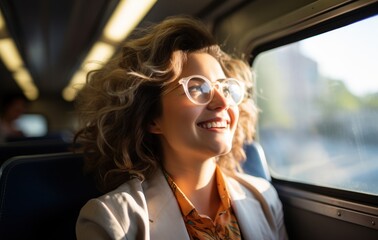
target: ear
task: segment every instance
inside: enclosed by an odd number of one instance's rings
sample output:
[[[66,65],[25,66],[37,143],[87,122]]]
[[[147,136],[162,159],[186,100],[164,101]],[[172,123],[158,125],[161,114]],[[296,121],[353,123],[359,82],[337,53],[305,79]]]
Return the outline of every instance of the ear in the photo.
[[[159,124],[156,120],[154,120],[149,124],[148,128],[148,130],[150,133],[157,134],[162,134],[162,132],[161,128]]]

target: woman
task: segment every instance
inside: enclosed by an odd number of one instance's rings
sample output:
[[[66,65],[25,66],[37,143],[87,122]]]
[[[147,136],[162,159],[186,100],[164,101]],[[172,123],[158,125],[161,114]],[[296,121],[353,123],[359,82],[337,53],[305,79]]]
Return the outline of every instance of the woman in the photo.
[[[124,44],[121,55],[102,69],[90,75],[87,83],[78,95],[77,104],[83,126],[77,135],[86,150],[89,169],[97,176],[101,188],[107,193],[99,198],[90,200],[81,210],[77,223],[77,239],[286,239],[281,204],[274,189],[267,181],[242,174],[240,164],[244,157],[243,144],[252,141],[257,112],[252,99],[247,96],[252,83],[251,71],[247,64],[222,52],[205,26],[196,20],[185,17],[173,17],[149,28]]]

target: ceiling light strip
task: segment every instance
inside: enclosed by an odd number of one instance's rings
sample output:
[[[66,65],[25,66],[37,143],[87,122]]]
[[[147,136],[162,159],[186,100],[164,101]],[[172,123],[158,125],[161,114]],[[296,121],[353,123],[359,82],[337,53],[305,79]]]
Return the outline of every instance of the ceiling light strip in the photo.
[[[106,63],[113,56],[115,51],[118,46],[140,22],[156,2],[158,0],[121,0],[110,19],[106,25],[100,38],[93,46],[77,71],[73,76],[68,86],[63,90],[62,95],[66,101],[73,101],[77,93],[83,86],[86,80],[86,76],[89,71],[93,70]],[[115,44],[109,44],[109,42],[113,42]]]
[[[14,79],[23,92],[26,97],[30,100],[36,100],[39,94],[37,89],[29,72],[25,67],[16,45],[14,41],[11,37],[7,37],[0,40],[0,57],[7,69],[11,72]],[[7,33],[4,35],[9,36],[5,22],[2,14],[0,10],[0,32]]]

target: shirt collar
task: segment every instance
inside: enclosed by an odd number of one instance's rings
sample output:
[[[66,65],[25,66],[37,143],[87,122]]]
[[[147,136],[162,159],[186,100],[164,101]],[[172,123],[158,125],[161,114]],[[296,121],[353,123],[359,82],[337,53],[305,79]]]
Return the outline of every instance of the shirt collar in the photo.
[[[183,216],[186,216],[195,209],[194,205],[190,201],[176,184],[166,171],[163,170],[165,176],[169,185],[172,190],[179,205]],[[222,205],[221,210],[225,211],[231,207],[230,198],[230,196],[225,183],[224,177],[219,167],[217,165],[216,167],[215,174],[217,185],[218,193],[221,200]]]

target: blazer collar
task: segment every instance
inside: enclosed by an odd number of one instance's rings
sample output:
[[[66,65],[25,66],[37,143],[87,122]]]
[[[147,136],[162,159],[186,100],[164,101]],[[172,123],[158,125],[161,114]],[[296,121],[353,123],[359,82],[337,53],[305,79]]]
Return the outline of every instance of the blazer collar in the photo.
[[[259,201],[244,187],[236,180],[231,176],[225,176],[226,182],[230,196],[231,200],[231,204],[234,212],[237,218],[238,222],[243,238],[247,240],[252,239],[275,239],[271,232],[269,225],[261,208]]]
[[[150,226],[150,235],[151,239],[177,239],[190,240],[176,199],[161,170],[159,169],[150,179],[144,181],[142,185],[146,199]]]
[[[177,202],[174,195],[165,178],[160,169],[151,178],[143,182],[142,186],[146,199],[149,218],[150,235],[150,239],[159,240],[173,239],[188,240],[190,239]],[[231,176],[224,176],[231,199],[231,203],[244,239],[275,239],[272,233],[268,223],[262,210],[259,202],[250,192]]]

